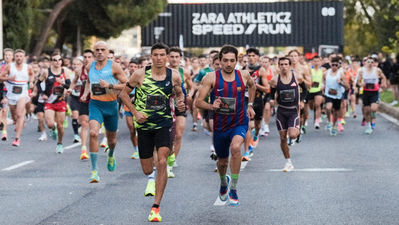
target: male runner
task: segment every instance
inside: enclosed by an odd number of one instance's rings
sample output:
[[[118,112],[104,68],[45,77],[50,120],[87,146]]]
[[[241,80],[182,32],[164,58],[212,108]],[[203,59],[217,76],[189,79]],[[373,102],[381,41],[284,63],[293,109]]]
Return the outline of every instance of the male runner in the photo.
[[[83,53],[83,67],[75,69],[75,77],[70,88],[76,90],[76,84],[80,84],[80,88],[79,104],[78,108],[79,112],[79,121],[78,121],[81,126],[80,136],[81,142],[81,152],[80,159],[83,160],[90,158],[87,151],[87,142],[89,126],[89,109],[90,95],[87,96],[85,100],[82,100],[82,97],[85,91],[86,83],[88,79],[88,75],[86,69],[86,67],[92,63],[94,59],[94,54],[92,50],[86,49]]]
[[[217,165],[221,183],[219,194],[220,201],[225,201],[230,200],[230,205],[237,206],[239,203],[237,192],[237,184],[239,176],[241,161],[241,145],[243,144],[248,128],[248,117],[253,118],[255,114],[253,108],[256,86],[248,71],[244,70],[234,70],[237,62],[238,51],[234,46],[224,45],[219,54],[219,58],[221,62],[222,69],[210,73],[203,79],[196,104],[198,108],[214,111],[214,132],[213,139],[216,153],[218,158]],[[229,152],[231,151],[230,167],[231,175],[231,185],[229,190],[230,177],[226,174],[229,161]],[[248,87],[249,94],[248,109],[245,104],[245,87]],[[207,103],[204,99],[210,92],[211,96],[211,104]]]
[[[90,94],[89,111],[89,116],[90,138],[89,142],[92,171],[90,179],[90,183],[96,183],[100,180],[97,169],[98,151],[98,137],[100,126],[103,121],[106,131],[106,135],[109,148],[108,152],[107,169],[110,171],[114,171],[116,166],[116,161],[113,154],[116,144],[116,138],[118,126],[118,118],[117,95],[116,90],[122,90],[127,80],[123,71],[119,64],[115,63],[107,58],[109,53],[107,43],[103,41],[100,41],[95,44],[95,61],[86,65],[86,69],[88,72],[88,78],[86,81],[84,93],[81,97],[82,102],[86,102],[89,92]]]
[[[158,173],[156,177],[156,190],[154,202],[148,220],[151,222],[161,222],[160,209],[159,207],[161,202],[168,178],[166,169],[167,165],[167,158],[171,153],[172,142],[170,134],[172,126],[172,117],[171,108],[169,102],[173,91],[177,100],[177,105],[178,111],[182,112],[185,110],[184,97],[181,87],[181,79],[178,71],[167,68],[166,65],[169,51],[169,47],[162,43],[155,43],[151,49],[151,53],[152,65],[138,70],[132,76],[119,96],[123,102],[130,110],[134,116],[135,120],[135,126],[138,132],[138,140],[140,160],[144,174],[149,175],[153,173],[154,158],[154,146],[157,151],[157,160],[156,165]],[[129,97],[129,93],[136,87],[136,98],[133,106]]]
[[[193,95],[194,91],[191,80],[189,71],[180,67],[181,60],[182,56],[182,52],[180,48],[176,47],[171,47],[169,54],[169,68],[178,71],[182,81],[182,89],[187,105],[191,104],[192,100],[191,96]],[[175,161],[178,155],[181,148],[183,133],[185,128],[186,122],[186,116],[187,118],[186,110],[181,112],[179,111],[175,111],[176,120],[175,123],[175,135],[173,145],[173,154],[168,157],[168,177],[172,178],[175,176],[172,170],[173,166],[177,165]],[[186,93],[188,89],[191,93]]]
[[[0,90],[3,94],[3,98],[1,100],[0,104],[2,105],[0,111],[1,123],[1,127],[0,127],[2,131],[1,139],[2,141],[6,141],[8,137],[7,136],[7,128],[8,108],[7,100],[6,98],[7,90],[5,82],[2,82],[2,86]],[[0,73],[2,73],[9,64],[13,62],[14,56],[14,50],[9,48],[5,48],[3,52],[4,56],[4,62],[2,62],[1,67]]]
[[[79,58],[74,58],[72,62],[72,65],[73,73],[71,73],[71,77],[73,75],[71,78],[73,82],[69,90],[68,89],[69,99],[69,105],[71,109],[72,113],[72,126],[74,134],[74,143],[77,143],[81,141],[78,130],[79,129],[79,125],[78,121],[79,117],[79,109],[80,101],[79,103],[80,92],[82,87],[82,83],[80,79],[79,80],[79,75],[75,72],[73,71],[80,70],[82,69],[83,63]]]
[[[14,54],[15,62],[8,64],[0,76],[0,80],[6,81],[7,94],[6,97],[10,110],[12,118],[15,122],[15,129],[16,135],[12,145],[18,147],[20,144],[20,139],[22,131],[24,127],[25,118],[26,112],[26,105],[30,100],[28,92],[28,87],[29,83],[32,87],[33,77],[32,68],[25,63],[25,51],[21,49],[17,49]]]
[[[273,107],[274,107],[270,102],[271,99],[270,88],[269,88],[264,97],[264,106],[263,115],[262,126],[261,135],[264,136],[268,136],[270,132],[269,123],[270,123],[270,119],[272,115]],[[271,64],[272,63],[272,59],[266,56],[262,56],[261,58],[261,62],[262,66],[266,71],[266,76],[268,83],[273,77],[275,72],[274,71]]]
[[[71,83],[69,76],[71,72],[69,69],[62,67],[62,58],[59,52],[54,52],[51,57],[51,65],[48,69],[43,71],[42,75],[45,79],[45,90],[43,90],[42,98],[46,101],[44,108],[45,114],[45,118],[47,125],[50,130],[50,136],[55,140],[57,139],[57,143],[56,152],[61,154],[63,151],[63,147],[62,143],[64,134],[64,129],[63,125],[65,118],[65,113],[67,109],[67,105],[65,99],[65,90],[68,89]],[[58,133],[58,140],[57,138]]]
[[[287,161],[283,169],[283,172],[288,172],[294,169],[290,156],[288,143],[287,142],[287,136],[292,139],[297,138],[300,132],[300,117],[299,119],[300,101],[299,86],[301,86],[305,92],[307,90],[303,80],[302,74],[295,74],[294,70],[291,70],[291,59],[286,57],[282,57],[278,59],[279,73],[277,76],[273,77],[270,83],[271,89],[271,102],[274,102],[274,97],[277,92],[277,99],[278,107],[276,117],[276,124],[279,131],[280,139],[280,145],[284,156]]]
[[[337,126],[338,118],[342,117],[340,107],[341,109],[341,104],[343,96],[345,89],[349,88],[348,84],[345,80],[345,74],[339,68],[339,58],[333,58],[331,61],[331,68],[327,70],[325,75],[323,79],[324,83],[325,91],[324,89],[324,94],[326,98],[326,108],[327,118],[329,122],[326,128],[330,131],[331,136],[337,136]]]
[[[261,124],[263,115],[263,107],[264,109],[263,100],[263,95],[267,92],[268,88],[267,75],[266,71],[259,63],[259,58],[260,54],[258,49],[254,48],[250,48],[245,51],[248,57],[248,64],[245,68],[250,74],[251,77],[254,81],[256,86],[256,90],[253,108],[255,113],[254,119],[255,123],[252,118],[249,123],[249,127],[244,143],[245,152],[243,153],[242,160],[245,161],[249,161],[253,154],[253,149],[257,147],[259,140],[259,132],[261,128]],[[246,99],[248,102],[248,91],[245,93]]]
[[[363,83],[363,97],[364,115],[367,125],[365,132],[367,134],[371,134],[375,128],[376,113],[378,109],[379,95],[380,84],[379,83],[379,79],[381,79],[381,87],[386,89],[386,77],[378,67],[373,67],[374,60],[369,56],[366,61],[365,69],[360,70],[358,77],[357,82],[359,86]]]
[[[311,69],[312,81],[311,88],[309,89],[309,93],[308,98],[310,109],[314,110],[314,125],[315,129],[319,129],[320,127],[319,119],[321,116],[321,106],[323,99],[323,91],[322,93],[323,85],[323,71],[321,67],[321,62],[322,64],[321,58],[318,56],[314,56],[312,60],[313,68]]]

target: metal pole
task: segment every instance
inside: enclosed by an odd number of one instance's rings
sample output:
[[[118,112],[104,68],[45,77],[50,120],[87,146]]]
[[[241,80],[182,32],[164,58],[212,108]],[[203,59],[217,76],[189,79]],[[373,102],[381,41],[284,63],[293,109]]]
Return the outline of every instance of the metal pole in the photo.
[[[2,5],[2,0],[0,0],[0,58],[4,57],[3,56],[3,26],[2,22],[3,20]]]

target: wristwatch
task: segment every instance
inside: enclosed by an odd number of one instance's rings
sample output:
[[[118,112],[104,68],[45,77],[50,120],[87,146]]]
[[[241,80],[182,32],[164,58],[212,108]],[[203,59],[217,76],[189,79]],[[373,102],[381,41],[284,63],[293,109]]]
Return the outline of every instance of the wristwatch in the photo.
[[[113,89],[113,84],[110,84],[108,88],[111,89]]]
[[[253,102],[248,102],[248,106],[249,106],[253,107]]]

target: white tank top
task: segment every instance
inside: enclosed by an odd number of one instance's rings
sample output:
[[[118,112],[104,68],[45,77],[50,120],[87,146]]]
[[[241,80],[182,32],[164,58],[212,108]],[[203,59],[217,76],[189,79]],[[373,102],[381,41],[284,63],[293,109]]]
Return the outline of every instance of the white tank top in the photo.
[[[20,85],[23,84],[27,84],[29,80],[28,67],[28,65],[24,63],[22,67],[22,70],[17,70],[16,65],[15,63],[11,63],[10,66],[10,75],[8,76],[12,77],[15,76],[14,80],[9,81],[9,83],[14,84]]]
[[[378,91],[379,89],[379,79],[376,67],[373,67],[370,72],[367,68],[363,68],[363,72],[362,76],[364,81],[364,88],[362,88],[366,91]]]
[[[338,83],[340,78],[340,71],[338,70],[334,76],[332,75],[331,74],[331,69],[330,69],[328,70],[327,71],[326,78],[325,95],[328,97],[335,99],[341,99],[342,97],[342,95],[345,90],[342,86]]]

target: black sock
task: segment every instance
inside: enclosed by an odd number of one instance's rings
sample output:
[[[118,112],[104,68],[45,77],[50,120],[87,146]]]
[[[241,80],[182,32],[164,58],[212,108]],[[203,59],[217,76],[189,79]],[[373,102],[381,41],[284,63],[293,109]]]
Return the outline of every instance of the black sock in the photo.
[[[157,204],[153,204],[152,208],[159,208],[159,205]]]
[[[72,119],[72,125],[74,133],[74,134],[78,134],[78,130],[79,126],[77,119]]]

